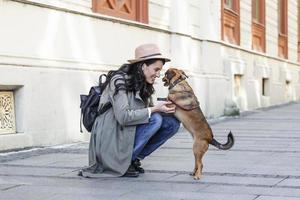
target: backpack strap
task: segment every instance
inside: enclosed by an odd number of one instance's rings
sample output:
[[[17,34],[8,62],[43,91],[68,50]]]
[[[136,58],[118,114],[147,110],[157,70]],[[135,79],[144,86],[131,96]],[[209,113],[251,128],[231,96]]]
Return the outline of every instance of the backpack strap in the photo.
[[[83,124],[82,119],[83,114],[81,112],[80,119],[80,132],[83,133],[82,128],[82,122]]]
[[[107,85],[107,75],[105,74],[101,74],[99,77],[99,85],[102,91],[104,90],[106,85]],[[103,82],[103,78],[101,77],[105,77],[104,81]]]
[[[99,109],[98,115],[100,115],[104,113],[112,107],[112,106],[111,102],[106,103],[100,110]]]
[[[107,75],[105,74],[103,74],[99,76],[99,85],[102,91],[104,91],[105,88],[107,84]],[[112,106],[111,102],[107,102],[98,112],[98,115],[100,115],[106,112],[106,111],[112,107]],[[105,79],[103,82],[103,78],[101,77],[105,77]]]

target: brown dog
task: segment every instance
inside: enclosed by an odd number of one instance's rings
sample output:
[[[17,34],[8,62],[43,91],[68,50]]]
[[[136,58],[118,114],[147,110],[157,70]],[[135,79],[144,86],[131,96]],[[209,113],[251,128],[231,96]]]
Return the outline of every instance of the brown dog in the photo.
[[[192,89],[185,79],[187,78],[186,74],[182,71],[174,68],[169,68],[166,72],[163,78],[164,86],[169,86],[169,93],[167,99],[175,104],[176,106],[175,116],[180,120],[185,128],[190,132],[194,139],[193,150],[195,158],[195,166],[192,174],[190,174],[194,176],[194,179],[198,179],[201,177],[203,165],[202,162],[202,158],[208,149],[209,143],[220,149],[225,150],[229,149],[233,146],[234,142],[234,138],[231,132],[228,135],[228,139],[226,144],[221,144],[214,139],[212,131],[203,114],[200,108],[199,103]]]

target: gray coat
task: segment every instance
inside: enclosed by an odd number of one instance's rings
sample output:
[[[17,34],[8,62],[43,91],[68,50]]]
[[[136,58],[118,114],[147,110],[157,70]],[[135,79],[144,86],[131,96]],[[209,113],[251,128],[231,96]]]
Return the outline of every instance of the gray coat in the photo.
[[[121,77],[121,75],[117,75],[112,78],[109,84],[103,92],[99,105],[100,109],[106,102],[111,102],[112,106],[108,111],[97,117],[93,126],[91,133],[89,152],[89,167],[83,170],[83,175],[89,177],[122,176],[126,171],[131,163],[136,127],[139,124],[148,123],[149,119],[148,110],[145,105],[139,94],[134,95],[134,93],[121,90],[115,95],[115,87],[114,82],[116,79]],[[118,80],[117,83],[124,82],[123,80]]]

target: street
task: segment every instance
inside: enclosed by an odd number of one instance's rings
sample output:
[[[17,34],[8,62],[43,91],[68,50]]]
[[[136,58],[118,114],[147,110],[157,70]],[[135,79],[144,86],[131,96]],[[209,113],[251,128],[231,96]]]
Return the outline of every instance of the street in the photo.
[[[300,103],[293,103],[266,109],[256,110],[236,117],[210,121],[216,139],[223,144],[226,140],[230,129],[235,137],[235,145],[229,151],[221,151],[211,145],[203,160],[204,165],[202,178],[197,182],[188,174],[192,171],[194,164],[194,157],[192,151],[193,138],[183,129],[159,149],[141,163],[146,172],[137,178],[107,178],[97,179],[78,177],[77,173],[80,168],[86,166],[88,162],[88,143],[79,143],[43,148],[38,148],[16,152],[6,152],[0,153],[0,200],[17,200],[21,199],[32,200],[42,199],[47,200],[73,200],[82,199],[86,200],[121,199],[147,199],[160,200],[164,199],[235,200],[293,200],[300,199]]]

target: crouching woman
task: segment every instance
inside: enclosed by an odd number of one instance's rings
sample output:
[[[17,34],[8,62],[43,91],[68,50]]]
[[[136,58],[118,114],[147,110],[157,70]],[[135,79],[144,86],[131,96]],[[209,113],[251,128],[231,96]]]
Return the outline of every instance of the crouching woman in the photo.
[[[99,110],[109,103],[113,106],[97,117],[92,129],[89,147],[89,166],[80,171],[79,175],[86,177],[102,177],[115,176],[136,177],[145,172],[141,165],[141,160],[148,156],[175,134],[178,130],[180,124],[173,114],[175,111],[175,105],[168,101],[162,101],[153,106],[151,95],[155,92],[153,86],[155,79],[159,77],[160,72],[166,62],[171,61],[160,54],[159,48],[154,44],[145,44],[136,48],[135,53],[135,59],[129,60],[129,64],[124,64],[117,70],[109,72],[107,76],[107,84],[102,94],[99,106]]]

